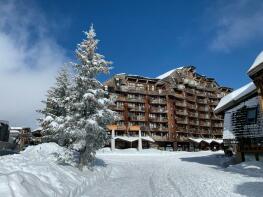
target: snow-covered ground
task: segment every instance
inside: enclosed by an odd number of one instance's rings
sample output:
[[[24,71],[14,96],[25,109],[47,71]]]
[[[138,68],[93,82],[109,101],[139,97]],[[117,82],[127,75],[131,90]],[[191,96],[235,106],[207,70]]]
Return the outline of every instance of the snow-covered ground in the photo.
[[[74,167],[67,165],[56,164],[56,158],[53,153],[62,153],[66,150],[52,143],[29,148],[21,154],[9,156],[0,157],[0,196],[6,197],[10,196],[21,197],[63,196],[101,197],[146,197],[150,196],[161,197],[177,197],[184,196],[188,197],[197,196],[207,197],[214,196],[256,196],[262,196],[263,192],[263,163],[257,162],[249,162],[223,168],[225,160],[222,152],[211,152],[207,151],[199,152],[167,152],[155,150],[145,150],[139,153],[134,149],[110,151],[108,148],[98,151],[97,156],[97,161],[93,171],[88,170],[80,171]]]

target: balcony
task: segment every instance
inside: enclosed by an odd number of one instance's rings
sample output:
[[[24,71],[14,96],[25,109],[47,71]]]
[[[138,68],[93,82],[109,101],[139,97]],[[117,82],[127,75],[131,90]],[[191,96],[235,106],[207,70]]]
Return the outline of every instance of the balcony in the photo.
[[[220,128],[223,127],[223,124],[221,123],[216,123],[212,124],[212,128],[213,127],[219,128],[218,127]]]
[[[147,93],[151,95],[166,95],[168,92],[165,90],[148,90]]]
[[[201,111],[208,112],[209,110],[209,108],[207,107],[198,107],[198,110]]]
[[[195,121],[191,121],[191,120],[187,123],[190,125],[198,126],[199,124],[199,122]]]
[[[129,119],[130,117],[130,121],[145,121],[145,117],[139,116],[130,116]]]
[[[116,111],[124,111],[124,106],[121,106],[113,105],[109,107],[111,110]]]
[[[165,104],[166,106],[166,100],[164,99],[151,99],[150,103],[153,104]]]
[[[168,127],[150,127],[150,131],[155,132],[168,132]]]
[[[196,109],[196,105],[191,104],[187,104],[187,107],[190,109],[194,109],[195,110]]]
[[[188,121],[187,120],[177,119],[176,118],[176,123],[179,124],[188,124]]]
[[[143,107],[131,107],[130,111],[143,112],[145,111],[145,108]]]
[[[204,92],[198,92],[195,94],[199,97],[206,97],[206,93]]]
[[[203,99],[197,99],[197,103],[202,104],[207,104],[207,100]]]
[[[176,110],[176,115],[180,115],[187,116],[189,114],[185,111],[180,111]]]
[[[155,117],[151,117],[148,119],[152,122],[168,122],[168,119],[166,118]]]
[[[131,86],[123,86],[119,88],[121,89],[120,90],[124,92],[130,92],[139,93],[146,94],[146,89],[144,88],[135,87]]]
[[[200,122],[199,125],[203,127],[210,127],[211,123],[209,122]]]
[[[150,109],[151,113],[167,113],[167,109],[166,108],[162,108],[152,107]]]
[[[202,119],[210,119],[210,116],[207,114],[199,114],[199,118]]]
[[[184,99],[186,97],[182,94],[175,93],[174,95],[177,99],[178,98]]]
[[[189,117],[198,117],[198,113],[194,113],[190,112],[188,114]]]
[[[195,91],[191,89],[186,88],[185,91],[185,92],[189,94],[193,94],[194,96],[195,92]]]
[[[131,102],[140,103],[144,103],[145,101],[143,97],[129,97],[128,96],[127,101]]]
[[[180,102],[176,101],[175,104],[176,106],[185,107],[186,107],[186,103],[184,102]]]
[[[126,101],[126,98],[122,96],[118,96],[116,99],[116,101]]]
[[[124,130],[125,131],[126,130],[126,126],[124,125],[117,125],[117,129],[115,130]]]
[[[196,102],[196,101],[195,97],[191,97],[187,96],[186,97],[187,100],[192,102]]]

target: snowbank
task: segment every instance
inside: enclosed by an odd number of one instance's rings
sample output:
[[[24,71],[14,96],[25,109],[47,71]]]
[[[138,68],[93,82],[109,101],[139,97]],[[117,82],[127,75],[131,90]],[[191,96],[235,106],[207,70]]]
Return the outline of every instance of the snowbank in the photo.
[[[106,177],[109,169],[101,166],[96,167],[93,172],[85,169],[82,172],[73,166],[67,165],[59,165],[57,161],[57,154],[67,154],[67,150],[54,143],[43,144],[29,147],[20,154],[6,156],[0,157],[0,196],[3,197],[33,197],[66,196],[80,196],[83,191],[84,191],[85,187]]]
[[[116,149],[113,151],[112,152],[110,148],[103,148],[98,151],[97,150],[97,155],[144,155],[142,156],[151,155],[163,155],[174,154],[175,152],[164,151],[156,149],[144,149],[141,151],[139,151],[135,148],[121,149]]]

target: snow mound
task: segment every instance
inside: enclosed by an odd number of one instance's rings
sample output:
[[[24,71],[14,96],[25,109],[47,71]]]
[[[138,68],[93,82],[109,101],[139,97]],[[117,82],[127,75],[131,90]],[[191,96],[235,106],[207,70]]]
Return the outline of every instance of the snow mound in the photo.
[[[67,196],[71,197],[76,196],[81,196],[87,186],[95,183],[106,177],[110,169],[102,166],[97,166],[92,172],[85,168],[82,172],[77,168],[70,165],[63,164],[58,164],[58,159],[57,154],[63,155],[68,152],[65,148],[61,147],[54,143],[47,143],[34,146],[30,146],[20,154],[4,156],[0,157],[0,196],[3,197],[37,197],[48,197],[53,196],[62,197]]]
[[[217,114],[218,113],[226,109],[230,105],[236,101],[237,101],[243,97],[251,93],[256,90],[256,87],[253,82],[251,82],[246,85],[234,91],[222,98],[214,110]]]

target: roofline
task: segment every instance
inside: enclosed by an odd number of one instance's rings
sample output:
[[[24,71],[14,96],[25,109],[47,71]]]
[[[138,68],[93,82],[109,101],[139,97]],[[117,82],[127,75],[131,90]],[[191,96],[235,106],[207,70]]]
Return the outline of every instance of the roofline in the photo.
[[[222,112],[224,112],[233,107],[239,104],[245,100],[250,98],[254,96],[257,96],[257,89],[254,89],[254,90],[245,95],[241,97],[237,100],[232,100],[232,101],[228,103],[224,106],[223,107],[213,111],[217,114],[218,114]]]
[[[247,71],[247,73],[249,76],[250,77],[251,77],[257,73],[258,72],[262,70],[263,70],[263,63],[261,63],[259,64],[252,69]]]

